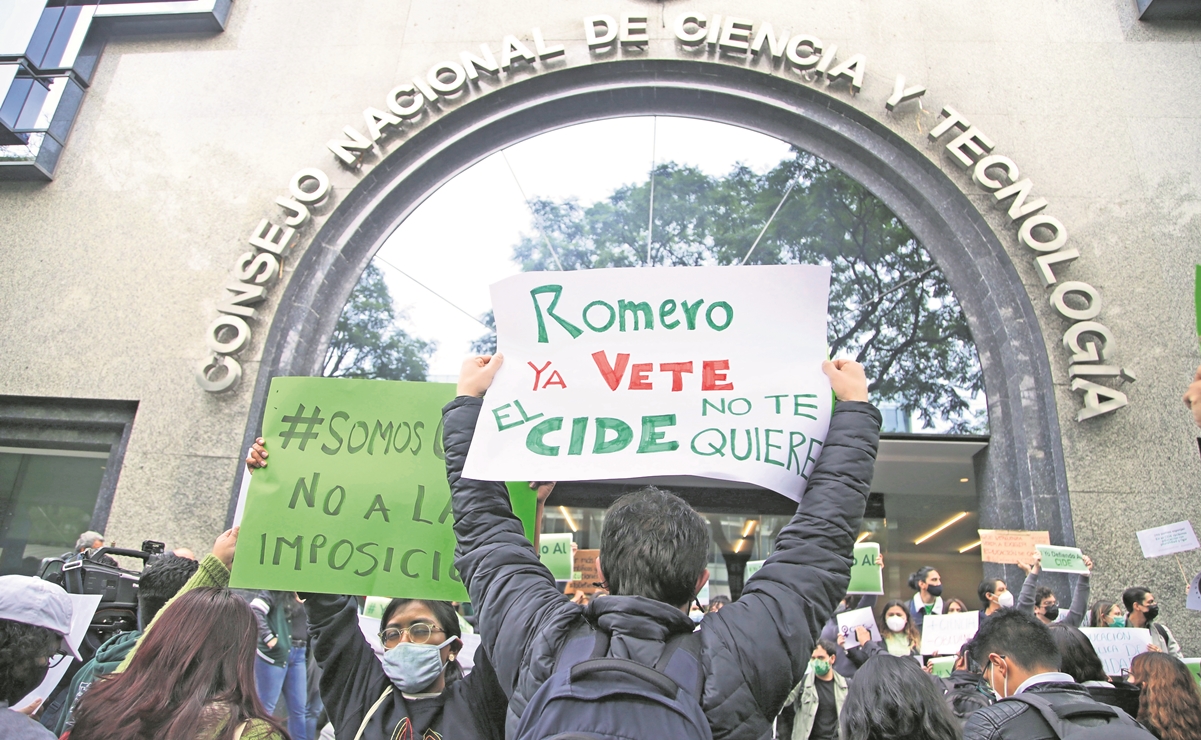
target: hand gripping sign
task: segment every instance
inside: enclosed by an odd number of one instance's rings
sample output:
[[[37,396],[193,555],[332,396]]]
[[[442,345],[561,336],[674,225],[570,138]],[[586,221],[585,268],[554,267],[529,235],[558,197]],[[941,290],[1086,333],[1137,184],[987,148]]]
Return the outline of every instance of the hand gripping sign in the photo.
[[[825,357],[829,269],[821,266],[745,266],[733,267],[611,269],[520,274],[491,286],[500,353],[506,358],[486,397],[463,475],[482,480],[589,480],[664,475],[686,475],[756,484],[799,500],[823,446],[832,406],[831,387],[820,366]]]

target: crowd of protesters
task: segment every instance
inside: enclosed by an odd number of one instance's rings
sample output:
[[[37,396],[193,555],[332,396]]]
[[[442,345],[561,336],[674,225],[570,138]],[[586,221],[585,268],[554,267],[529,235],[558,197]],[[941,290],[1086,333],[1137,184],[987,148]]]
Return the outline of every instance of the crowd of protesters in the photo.
[[[970,611],[965,601],[945,595],[943,577],[934,567],[919,568],[908,581],[912,597],[886,601],[876,613],[879,639],[859,625],[851,649],[835,618],[842,610],[876,606],[876,596],[847,597],[851,551],[864,513],[879,438],[880,414],[869,402],[862,366],[842,359],[822,365],[838,398],[822,454],[808,481],[801,505],[737,600],[721,596],[691,619],[697,594],[708,582],[709,526],[689,505],[673,494],[650,487],[625,495],[608,509],[598,561],[604,598],[564,595],[511,510],[505,485],[461,477],[483,397],[503,359],[498,355],[465,362],[456,399],[444,409],[444,445],[457,540],[456,565],[470,594],[478,647],[468,650],[464,637],[471,628],[452,602],[393,598],[375,627],[356,597],[313,593],[237,592],[227,588],[239,530],[223,532],[203,560],[179,550],[148,563],[141,574],[136,629],[113,634],[72,677],[53,723],[38,723],[34,707],[17,706],[60,661],[81,659],[71,640],[72,602],[61,586],[32,576],[0,576],[0,739],[63,738],[74,740],[317,740],[468,740],[604,738],[958,739],[1098,737],[1185,740],[1201,738],[1201,693],[1151,590],[1138,586],[1090,603],[1089,574],[1078,576],[1069,604],[1040,580],[1040,562],[1032,553],[1017,599],[1004,580],[988,577],[977,587],[979,629],[958,651],[949,677],[936,676],[921,643],[922,626],[930,616]],[[1081,627],[1148,629],[1150,650],[1133,658],[1127,675],[1111,676]],[[101,533],[87,531],[65,561],[86,557],[104,544]],[[1201,427],[1201,368],[1186,398]],[[246,461],[251,469],[266,465],[267,452],[261,439]],[[540,509],[554,484],[535,484]]]

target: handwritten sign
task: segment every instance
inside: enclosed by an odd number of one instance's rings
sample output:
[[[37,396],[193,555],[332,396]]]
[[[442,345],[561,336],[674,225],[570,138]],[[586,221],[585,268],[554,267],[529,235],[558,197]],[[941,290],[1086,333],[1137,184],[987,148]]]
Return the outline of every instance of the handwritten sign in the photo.
[[[596,585],[602,581],[600,571],[598,567],[600,549],[580,549],[574,554],[573,578],[564,591],[569,594],[580,592],[587,594],[595,593],[601,586]]]
[[[948,614],[929,614],[925,616],[922,629],[922,654],[927,655],[955,655],[963,645],[974,637],[979,628],[979,611],[971,611]]]
[[[1133,657],[1148,650],[1150,642],[1150,634],[1148,629],[1128,628],[1079,628],[1089,639],[1102,662],[1106,675],[1119,676],[1124,669],[1129,669]]]
[[[978,531],[981,541],[981,557],[983,562],[1002,563],[1006,564],[1031,563],[1035,549],[1038,544],[1050,545],[1049,531],[997,530],[983,529]]]
[[[1189,520],[1179,522],[1137,532],[1137,536],[1145,558],[1150,558],[1194,550],[1201,549],[1200,544]]]
[[[688,475],[756,484],[798,500],[822,450],[832,406],[831,387],[820,366],[825,357],[829,269],[820,265],[589,270],[518,274],[491,286],[499,349],[506,359],[486,397],[464,475],[481,480],[582,480],[664,475]]]
[[[881,636],[871,608],[867,607],[843,612],[836,616],[839,634],[845,638],[844,649],[850,649],[860,645],[856,633],[856,627],[864,627],[870,632],[872,641],[881,641]]]
[[[268,467],[255,471],[248,490],[231,582],[231,587],[466,601],[468,596],[455,569],[453,521],[442,446],[441,407],[454,397],[455,385],[443,384],[281,376],[272,380],[263,421],[263,435],[270,454]],[[514,509],[530,534],[537,495],[523,483],[509,486]]]
[[[760,570],[766,561],[764,560],[757,560],[753,561],[748,561],[746,565],[745,574],[745,578],[749,579],[751,575]]]
[[[928,664],[931,668],[931,672],[933,675],[945,678],[950,678],[957,660],[957,654],[950,656],[945,656],[933,657],[929,659]]]
[[[1197,611],[1201,611],[1201,573],[1199,573],[1192,579],[1186,600],[1186,607],[1191,610]]]
[[[1040,556],[1041,569],[1046,572],[1059,572],[1085,574],[1089,574],[1090,572],[1084,562],[1082,552],[1079,548],[1044,545],[1036,545],[1036,549]]]
[[[540,537],[540,558],[542,562],[549,569],[556,580],[569,581],[573,579],[574,568],[571,548],[573,537],[571,533],[561,534],[544,534]]]
[[[884,594],[882,568],[876,564],[876,560],[880,553],[880,547],[878,543],[863,543],[855,545],[853,556],[854,560],[851,570],[851,578],[847,594]]]

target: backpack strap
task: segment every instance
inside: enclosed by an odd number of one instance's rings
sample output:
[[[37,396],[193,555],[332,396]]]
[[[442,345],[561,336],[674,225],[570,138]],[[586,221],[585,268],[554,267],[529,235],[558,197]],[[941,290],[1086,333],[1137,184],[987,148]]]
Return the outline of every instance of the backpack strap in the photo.
[[[1164,641],[1166,647],[1170,642],[1169,636],[1165,627],[1158,623],[1153,624],[1153,625]]]
[[[1012,701],[1025,704],[1039,711],[1042,717],[1059,738],[1064,738],[1070,734],[1073,719],[1086,717],[1107,719],[1107,724],[1116,720],[1119,724],[1127,724],[1128,715],[1108,705],[1097,702],[1078,702],[1062,704],[1056,704],[1037,694],[1023,693],[1001,699],[1004,701]]]

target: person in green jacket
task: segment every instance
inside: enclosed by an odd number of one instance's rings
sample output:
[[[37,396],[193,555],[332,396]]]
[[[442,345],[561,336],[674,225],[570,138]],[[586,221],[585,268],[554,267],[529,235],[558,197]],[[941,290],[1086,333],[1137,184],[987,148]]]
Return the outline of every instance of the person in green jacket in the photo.
[[[138,601],[138,623],[140,628],[149,624],[164,606],[187,582],[196,572],[199,566],[197,561],[171,555],[166,555],[148,563],[139,576]],[[94,681],[113,672],[133,648],[142,633],[142,629],[116,633],[103,643],[97,650],[94,657],[80,668],[73,678],[67,693],[67,700],[53,728],[56,736],[60,736],[74,726],[74,707]]]

